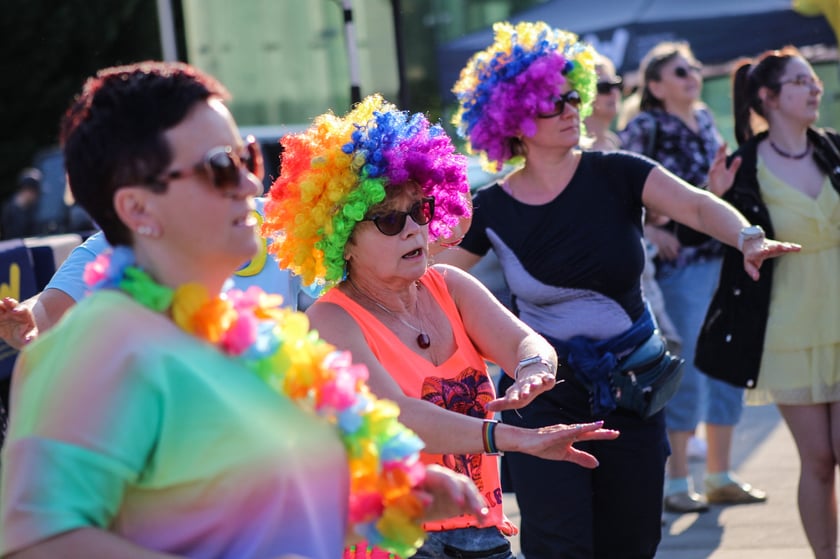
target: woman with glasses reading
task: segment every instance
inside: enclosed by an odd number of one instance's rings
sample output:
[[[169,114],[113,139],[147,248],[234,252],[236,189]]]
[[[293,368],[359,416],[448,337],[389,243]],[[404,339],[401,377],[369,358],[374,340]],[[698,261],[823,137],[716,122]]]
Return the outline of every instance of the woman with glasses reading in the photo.
[[[665,510],[676,513],[702,512],[708,509],[708,503],[731,504],[758,502],[767,499],[764,492],[736,478],[730,470],[733,431],[741,416],[743,408],[743,390],[701,374],[694,364],[696,341],[720,271],[722,246],[718,241],[673,221],[660,225],[648,224],[645,228],[646,237],[655,249],[656,278],[664,299],[664,305],[682,341],[681,356],[686,360],[684,374],[678,391],[666,408],[666,421],[672,453],[669,460],[664,502]],[[684,180],[718,195],[728,183],[725,177],[713,170],[725,166],[726,148],[711,113],[701,101],[702,70],[687,43],[664,42],[656,46],[643,58],[640,71],[643,81],[640,112],[620,133],[624,148],[650,157]],[[704,424],[707,443],[705,491],[695,491],[689,471],[688,445],[702,420]],[[739,167],[740,160],[736,158],[728,175]]]
[[[747,389],[747,403],[776,403],[795,441],[801,464],[798,505],[803,526],[816,559],[834,559],[837,555],[837,516],[836,477],[840,439],[840,310],[836,279],[840,271],[840,137],[832,130],[814,128],[824,89],[813,68],[796,48],[789,47],[737,62],[733,74],[733,110],[735,117],[735,133],[743,163],[731,188],[723,195],[769,235],[798,240],[803,246],[801,253],[780,258],[763,272],[758,282],[748,281],[735,262],[735,252],[726,249],[719,283],[698,341],[697,364],[703,372]]]
[[[306,132],[285,137],[282,173],[272,187],[265,210],[264,233],[272,237],[270,248],[281,263],[310,283],[319,281],[326,291],[307,311],[313,327],[329,342],[351,351],[354,359],[368,366],[372,392],[400,404],[400,420],[416,431],[426,444],[424,461],[443,465],[472,478],[490,511],[486,520],[467,515],[425,524],[428,540],[413,558],[478,557],[492,559],[512,558],[508,539],[517,530],[504,515],[496,455],[506,451],[531,453],[548,460],[568,460],[589,470],[598,464],[592,456],[573,447],[571,443],[616,438],[617,432],[602,429],[599,422],[529,430],[496,423],[493,412],[523,406],[555,384],[556,356],[550,344],[510,314],[479,282],[460,270],[444,266],[430,266],[429,242],[448,238],[470,212],[465,162],[439,125],[431,125],[422,114],[407,114],[375,95],[365,99],[344,117],[322,114]],[[498,399],[484,358],[518,374],[514,389]],[[383,551],[362,545],[346,550],[345,558],[389,557]]]
[[[498,167],[511,160],[520,166],[502,181],[476,193],[472,225],[459,246],[442,252],[437,259],[469,269],[491,248],[498,255],[521,320],[548,338],[559,354],[558,383],[516,412],[503,411],[503,423],[524,427],[603,420],[607,426],[622,433],[614,442],[589,441],[583,444],[600,462],[599,468],[590,471],[568,462],[552,462],[518,452],[504,456],[522,516],[521,548],[528,559],[565,558],[653,558],[661,536],[662,487],[668,447],[662,411],[647,417],[618,406],[608,378],[618,359],[645,342],[655,343],[654,325],[641,294],[640,282],[644,258],[642,239],[642,205],[738,246],[739,233],[750,224],[742,215],[716,197],[685,183],[648,159],[619,151],[580,150],[581,120],[589,114],[596,89],[593,50],[574,35],[541,23],[495,24],[495,44],[471,58],[454,88],[461,105],[454,121],[470,146]],[[755,278],[763,259],[796,248],[766,241],[745,246],[742,266]],[[541,371],[534,365],[504,377],[501,390],[517,390],[517,383]]]

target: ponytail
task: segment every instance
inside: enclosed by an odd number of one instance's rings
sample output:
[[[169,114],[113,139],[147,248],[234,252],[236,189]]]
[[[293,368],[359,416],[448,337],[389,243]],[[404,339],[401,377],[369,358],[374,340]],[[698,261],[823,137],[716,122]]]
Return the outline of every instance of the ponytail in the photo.
[[[756,135],[755,125],[762,126],[759,118],[763,120],[766,128],[768,115],[762,100],[759,96],[759,90],[765,87],[767,95],[779,96],[781,88],[780,80],[789,61],[795,57],[802,57],[801,53],[793,46],[787,46],[778,50],[766,51],[753,60],[743,59],[736,61],[732,75],[733,112],[735,137],[739,146]]]
[[[754,136],[754,132],[752,128],[751,99],[749,77],[752,66],[751,60],[746,59],[736,62],[732,78],[732,87],[734,130],[736,141],[739,146]]]

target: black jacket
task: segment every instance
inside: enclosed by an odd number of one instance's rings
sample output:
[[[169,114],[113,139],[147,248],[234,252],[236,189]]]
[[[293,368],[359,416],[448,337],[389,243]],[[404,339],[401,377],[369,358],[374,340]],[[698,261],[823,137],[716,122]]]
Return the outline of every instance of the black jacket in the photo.
[[[759,281],[754,281],[744,272],[742,254],[733,247],[725,246],[724,254],[719,284],[711,302],[698,339],[695,354],[695,366],[704,373],[737,386],[751,388],[755,387],[759,372],[769,310],[773,273],[773,260],[767,260],[762,264]],[[761,225],[769,238],[775,238],[768,210],[761,197],[757,177],[757,144],[767,136],[764,132],[745,143],[732,157],[742,156],[742,163],[731,189],[723,197],[739,210],[752,224]],[[840,193],[840,137],[832,130],[812,129],[807,132],[814,151],[813,156],[822,171],[828,175],[834,188]],[[795,243],[797,239],[785,239]]]

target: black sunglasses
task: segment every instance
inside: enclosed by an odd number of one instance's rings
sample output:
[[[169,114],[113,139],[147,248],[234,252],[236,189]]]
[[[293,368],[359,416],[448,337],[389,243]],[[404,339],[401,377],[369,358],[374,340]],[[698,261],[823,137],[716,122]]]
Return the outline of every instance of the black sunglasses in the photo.
[[[433,219],[434,215],[435,199],[432,197],[424,197],[412,205],[407,212],[395,210],[390,212],[365,218],[361,221],[372,221],[380,232],[387,236],[395,236],[403,230],[408,216],[418,225],[426,225]]]
[[[164,185],[172,180],[182,178],[196,174],[203,174],[207,176],[215,187],[221,190],[234,189],[239,186],[241,171],[244,168],[262,181],[264,172],[261,149],[254,136],[248,136],[245,140],[245,149],[238,154],[232,146],[221,146],[210,149],[205,155],[202,160],[190,169],[169,171],[165,176],[154,181],[158,184]]]
[[[621,90],[623,82],[621,78],[615,78],[615,81],[601,81],[596,84],[597,94],[610,94],[613,89]]]
[[[702,67],[693,65],[688,67],[682,66],[677,66],[674,70],[674,75],[680,79],[684,79],[688,77],[690,71],[701,73]]]
[[[570,90],[554,101],[555,105],[554,111],[550,113],[537,114],[537,118],[545,119],[554,117],[563,113],[565,109],[566,103],[578,110],[582,101],[579,93],[575,90]]]

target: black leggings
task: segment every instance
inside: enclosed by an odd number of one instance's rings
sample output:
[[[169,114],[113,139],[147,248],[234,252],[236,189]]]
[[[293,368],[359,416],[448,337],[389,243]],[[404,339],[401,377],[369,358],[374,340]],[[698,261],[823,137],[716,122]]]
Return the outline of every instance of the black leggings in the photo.
[[[665,461],[670,454],[662,411],[646,421],[631,412],[616,410],[605,418],[605,426],[622,432],[617,440],[578,443],[574,446],[596,456],[601,465],[591,470],[568,462],[550,461],[519,453],[507,453],[503,459],[521,511],[521,548],[527,559],[637,559],[654,557],[660,538]],[[502,413],[504,422],[525,427],[594,421],[589,411],[588,394],[583,386],[573,378],[566,378],[550,392],[542,395],[520,412],[521,417],[512,411]],[[504,377],[500,385],[500,394],[510,385],[509,377]]]

